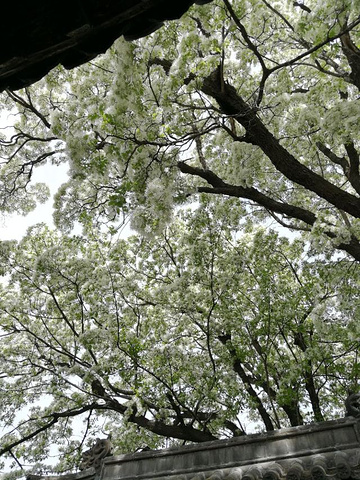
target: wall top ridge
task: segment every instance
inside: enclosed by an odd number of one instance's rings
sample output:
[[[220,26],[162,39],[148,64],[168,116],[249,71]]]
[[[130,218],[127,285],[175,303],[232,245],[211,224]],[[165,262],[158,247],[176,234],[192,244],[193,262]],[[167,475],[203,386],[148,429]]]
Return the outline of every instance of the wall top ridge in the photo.
[[[289,428],[267,433],[252,434],[247,436],[154,451],[148,451],[105,457],[101,462],[101,468],[97,470],[93,468],[78,473],[52,477],[29,475],[28,480],[360,480],[360,419],[349,416],[341,419]]]

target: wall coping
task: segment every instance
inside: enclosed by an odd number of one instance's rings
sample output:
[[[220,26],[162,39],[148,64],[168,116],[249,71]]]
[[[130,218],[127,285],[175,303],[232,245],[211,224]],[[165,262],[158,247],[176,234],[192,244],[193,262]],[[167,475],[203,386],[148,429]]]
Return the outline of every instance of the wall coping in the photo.
[[[78,473],[56,476],[29,475],[28,480],[183,480],[347,480],[360,479],[360,420],[353,417],[347,417],[331,421],[288,428],[266,433],[252,434],[246,436],[154,451],[147,451],[130,454],[117,455],[105,458],[102,462],[100,469],[96,471],[92,468]]]

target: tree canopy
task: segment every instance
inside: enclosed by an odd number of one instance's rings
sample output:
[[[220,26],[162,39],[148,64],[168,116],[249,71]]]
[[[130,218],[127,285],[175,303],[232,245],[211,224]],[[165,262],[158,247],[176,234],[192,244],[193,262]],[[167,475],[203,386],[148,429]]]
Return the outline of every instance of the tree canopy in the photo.
[[[42,225],[34,227],[18,245],[4,242],[1,254],[1,266],[10,277],[8,286],[2,289],[0,309],[2,324],[1,346],[2,374],[1,386],[2,422],[11,429],[2,439],[2,453],[11,452],[28,463],[46,459],[51,454],[48,448],[53,442],[65,454],[60,469],[69,468],[77,461],[86,433],[92,438],[99,432],[112,432],[112,441],[121,452],[147,446],[154,448],[168,444],[165,440],[198,442],[247,434],[249,422],[267,430],[332,418],[343,413],[343,403],[347,391],[356,389],[358,373],[357,354],[358,348],[359,266],[346,259],[337,262],[305,261],[304,244],[299,238],[291,242],[272,231],[261,229],[245,232],[238,239],[232,234],[225,214],[234,208],[234,201],[221,201],[215,206],[205,199],[195,212],[185,212],[152,242],[137,236],[124,240],[98,234],[87,238],[61,235]],[[83,434],[81,424],[72,425],[73,417],[81,417],[85,425]],[[24,418],[20,411],[30,403]]]
[[[22,91],[2,94],[2,106],[16,121],[0,137],[0,205],[3,212],[27,212],[48,195],[46,185],[32,185],[33,170],[49,161],[69,164],[69,178],[56,195],[54,209],[57,232],[41,224],[32,228],[21,242],[1,242],[1,273],[5,276],[0,299],[1,337],[1,422],[5,428],[0,453],[12,456],[16,465],[34,464],[39,470],[55,443],[63,457],[56,471],[74,468],[82,446],[100,432],[110,432],[118,451],[132,451],[147,445],[154,449],[172,442],[196,442],[247,434],[249,422],[267,431],[342,416],[345,396],[358,388],[358,332],[360,239],[359,112],[360,65],[359,0],[290,2],[270,0],[216,0],[205,6],[194,6],[181,20],[170,22],[147,38],[129,43],[120,38],[106,54],[71,72],[58,68],[37,84]],[[127,219],[138,234],[125,240],[119,233]],[[83,235],[71,234],[75,224],[82,225]]]

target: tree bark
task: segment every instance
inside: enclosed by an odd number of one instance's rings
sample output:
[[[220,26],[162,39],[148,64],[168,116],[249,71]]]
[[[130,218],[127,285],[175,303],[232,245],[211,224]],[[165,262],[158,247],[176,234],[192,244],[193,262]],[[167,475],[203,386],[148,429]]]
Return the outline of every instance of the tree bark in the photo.
[[[198,187],[198,192],[231,196],[239,198],[245,198],[253,201],[270,211],[276,213],[295,219],[300,220],[311,227],[316,222],[316,215],[309,211],[303,208],[289,204],[277,201],[257,190],[251,187],[243,187],[235,185],[231,185],[225,182],[213,172],[209,170],[204,170],[200,168],[192,166],[184,162],[178,162],[178,167],[182,173],[194,175],[206,180],[213,187]],[[360,242],[353,234],[348,243],[341,243],[337,245],[337,248],[346,252],[352,256],[355,260],[360,261]],[[326,231],[324,233],[330,238],[336,238],[334,232]]]
[[[312,362],[308,359],[306,362],[306,367],[304,371],[305,383],[305,387],[309,395],[310,400],[314,416],[316,422],[320,422],[324,421],[320,405],[320,400],[318,394],[316,390],[315,384],[312,372]],[[304,336],[302,332],[296,332],[295,335],[295,339],[294,343],[299,347],[305,355],[308,347],[305,341]]]
[[[249,143],[259,146],[264,153],[269,159],[276,169],[291,181],[296,183],[313,192],[337,208],[342,210],[357,218],[360,218],[360,199],[334,185],[299,162],[291,153],[287,151],[265,126],[258,116],[256,110],[250,107],[237,92],[235,88],[222,80],[220,68],[217,68],[214,72],[205,79],[202,86],[202,91],[216,100],[224,114],[233,116],[236,121],[244,127],[246,131],[245,140]]]
[[[232,336],[228,335],[222,335],[218,337],[218,338],[222,344],[226,346],[233,360],[233,367],[234,371],[238,374],[242,381],[248,393],[255,405],[263,421],[267,431],[274,431],[274,425],[261,400],[254,389],[249,378],[244,369],[241,363],[237,358],[236,353],[230,342]]]

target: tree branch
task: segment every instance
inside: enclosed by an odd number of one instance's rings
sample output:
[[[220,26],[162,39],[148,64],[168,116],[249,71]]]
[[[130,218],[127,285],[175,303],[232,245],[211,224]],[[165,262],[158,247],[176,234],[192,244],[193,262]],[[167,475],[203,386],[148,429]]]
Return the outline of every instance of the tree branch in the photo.
[[[346,58],[351,69],[350,77],[354,85],[360,90],[360,51],[352,41],[349,33],[350,29],[348,27],[340,38],[343,52]]]
[[[239,198],[245,198],[255,202],[269,211],[302,221],[308,225],[313,226],[317,218],[315,214],[303,208],[277,201],[251,187],[246,187],[236,186],[228,184],[218,177],[214,172],[191,166],[184,162],[178,162],[178,167],[182,173],[190,174],[205,179],[212,187],[198,187],[197,190],[200,193],[206,193],[222,195],[226,195]],[[348,243],[341,243],[337,245],[337,248],[345,251],[351,255],[354,259],[360,261],[360,241],[352,234]],[[336,239],[336,234],[330,231],[323,231],[331,239]]]
[[[350,162],[350,167],[348,173],[348,177],[351,184],[356,192],[360,194],[360,188],[359,165],[359,154],[355,147],[354,142],[350,142],[344,145]]]
[[[317,217],[311,212],[303,208],[277,201],[264,194],[252,187],[246,187],[236,186],[226,183],[210,170],[204,170],[200,168],[194,167],[184,162],[178,162],[178,167],[182,173],[185,173],[200,177],[207,181],[214,188],[204,187],[198,187],[198,191],[201,193],[207,193],[227,195],[239,198],[245,198],[253,201],[271,211],[287,216],[291,218],[295,218],[304,222],[308,225],[313,225]]]
[[[259,413],[265,425],[267,431],[274,431],[274,426],[271,419],[264,406],[260,398],[252,386],[251,381],[247,375],[241,363],[237,357],[236,352],[231,343],[231,335],[226,334],[218,336],[219,341],[226,347],[231,356],[233,360],[233,367],[234,371],[238,374],[242,381],[249,395],[254,402]]]
[[[51,418],[51,420],[31,433],[25,436],[20,439],[9,444],[0,449],[0,456],[7,452],[10,452],[11,450],[19,445],[28,441],[50,428],[60,420],[58,419],[73,417],[79,415],[95,408],[97,405],[96,403],[92,403],[92,404],[85,406],[80,409],[76,410],[68,410],[60,413],[54,412],[46,418]]]
[[[221,84],[219,76],[219,68],[218,68],[203,81],[202,91],[216,100],[224,114],[233,116],[237,122],[241,124],[246,130],[246,137],[249,142],[260,147],[265,154],[277,170],[290,180],[317,194],[320,197],[326,200],[334,206],[345,211],[356,218],[360,218],[360,200],[355,196],[341,189],[328,181],[299,162],[291,153],[287,151],[265,126],[257,115],[256,111],[247,104],[232,86],[226,82],[224,92],[221,89]]]
[[[6,92],[11,99],[16,103],[20,105],[24,108],[30,111],[36,115],[43,123],[49,130],[51,127],[51,125],[43,114],[36,109],[31,100],[30,94],[28,89],[25,89],[28,99],[28,101],[27,101],[15,92],[8,90]]]

